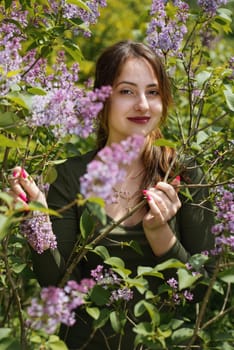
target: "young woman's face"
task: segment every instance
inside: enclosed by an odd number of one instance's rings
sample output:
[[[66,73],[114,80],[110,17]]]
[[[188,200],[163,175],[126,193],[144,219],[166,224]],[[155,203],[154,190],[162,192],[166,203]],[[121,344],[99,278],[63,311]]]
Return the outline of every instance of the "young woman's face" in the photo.
[[[124,65],[119,75],[113,85],[113,91],[110,100],[108,115],[108,126],[109,132],[107,144],[114,142],[119,142],[129,136],[136,134],[141,134],[146,137],[150,132],[156,128],[160,121],[163,110],[162,100],[159,94],[159,90],[158,81],[150,64],[145,59],[129,58]]]

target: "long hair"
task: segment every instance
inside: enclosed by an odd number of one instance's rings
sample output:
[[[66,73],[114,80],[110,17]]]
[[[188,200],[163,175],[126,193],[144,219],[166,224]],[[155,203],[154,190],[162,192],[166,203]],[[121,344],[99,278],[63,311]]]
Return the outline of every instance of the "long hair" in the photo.
[[[99,88],[106,85],[112,86],[121,72],[123,66],[127,59],[134,58],[144,59],[151,65],[159,83],[159,93],[161,97],[163,109],[160,124],[165,123],[169,107],[172,101],[170,82],[160,59],[148,46],[142,43],[125,40],[117,43],[109,47],[102,53],[97,62],[95,76],[94,88]],[[158,181],[162,180],[167,171],[174,156],[174,152],[172,149],[163,146],[159,147],[154,145],[155,140],[162,137],[161,130],[158,128],[152,131],[147,137],[147,142],[142,157],[143,164],[145,169],[144,179],[142,183],[142,188],[147,188],[150,186],[155,185]],[[108,112],[109,104],[107,100],[102,111],[100,113],[98,117],[97,144],[97,148],[100,149],[105,146],[108,136]]]

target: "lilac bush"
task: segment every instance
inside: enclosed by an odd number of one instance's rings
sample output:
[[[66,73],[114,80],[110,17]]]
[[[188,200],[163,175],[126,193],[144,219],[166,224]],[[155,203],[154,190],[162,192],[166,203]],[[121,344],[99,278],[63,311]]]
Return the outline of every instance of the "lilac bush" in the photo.
[[[105,311],[115,329],[112,316],[122,316],[121,320],[134,324],[136,339],[141,346],[154,349],[169,349],[188,341],[187,331],[199,331],[195,336],[204,348],[229,347],[229,288],[226,284],[233,281],[233,271],[229,266],[233,251],[233,186],[219,187],[215,195],[216,222],[212,229],[216,242],[216,249],[190,258],[199,263],[199,268],[195,269],[196,264],[186,264],[178,278],[162,279],[162,289],[154,295],[143,273],[134,277],[123,265],[108,269],[101,264],[91,272],[91,276],[78,282],[70,281],[63,287],[50,286],[41,290],[40,297],[30,300],[32,293],[39,294],[39,287],[31,276],[29,256],[22,233],[39,255],[48,248],[56,249],[57,243],[45,214],[22,221],[20,231],[11,228],[19,220],[26,219],[22,209],[16,209],[3,192],[0,217],[1,261],[0,265],[1,315],[1,344],[6,347],[23,350],[42,347],[49,350],[65,347],[64,342],[54,342],[60,322],[70,326],[75,323],[75,310],[82,307],[94,318],[96,326],[102,326],[101,311]],[[90,40],[92,26],[98,22],[100,9],[107,6],[106,0],[74,1],[59,0],[45,1],[15,1],[7,0],[0,4],[0,119],[1,167],[0,181],[3,189],[7,187],[7,176],[16,162],[25,165],[30,173],[40,173],[41,184],[54,181],[53,165],[71,155],[82,153],[94,145],[92,133],[97,124],[96,117],[111,93],[111,88],[106,86],[92,92],[91,78],[85,81],[80,63],[83,59],[78,40]],[[231,15],[225,0],[199,1],[193,2],[177,0],[152,0],[147,32],[142,35],[140,25],[134,35],[140,35],[163,59],[171,79],[175,102],[170,114],[170,128],[166,129],[166,134],[179,146],[183,143],[182,155],[189,150],[204,166],[208,182],[216,186],[218,181],[227,183],[232,174],[233,152],[231,132],[232,128],[234,58],[231,42]],[[81,180],[81,191],[86,200],[96,195],[108,202],[115,201],[111,188],[123,179],[125,166],[131,162],[140,150],[142,142],[138,135],[123,142],[107,147],[98,153],[96,160],[90,163],[87,172]],[[201,308],[207,310],[204,324],[195,325],[195,313],[192,307],[195,297],[193,293],[195,282],[203,281],[200,270],[211,256],[222,262],[222,274],[218,274],[215,294],[219,285],[224,294],[214,300],[225,299],[221,306]],[[108,36],[83,42],[93,56],[99,46],[105,46],[111,35],[118,33],[118,25],[112,28],[108,27]],[[140,309],[134,305],[134,321],[127,309],[135,295],[135,288],[140,295]],[[139,319],[143,311],[148,313],[149,323],[143,325]],[[26,304],[30,304],[28,310],[27,333],[25,333],[25,315],[23,309]],[[229,43],[221,41],[223,33],[230,35]],[[135,249],[134,242],[122,242]],[[170,307],[171,314],[164,310],[163,305]],[[161,297],[166,291],[168,304]],[[102,307],[96,304],[96,299],[101,298]],[[151,270],[152,278],[159,271]],[[186,284],[186,288],[180,289],[180,283]],[[224,329],[225,341],[220,340]],[[8,336],[9,328],[15,337]],[[170,267],[177,263],[172,261]],[[13,297],[17,304],[12,303]]]

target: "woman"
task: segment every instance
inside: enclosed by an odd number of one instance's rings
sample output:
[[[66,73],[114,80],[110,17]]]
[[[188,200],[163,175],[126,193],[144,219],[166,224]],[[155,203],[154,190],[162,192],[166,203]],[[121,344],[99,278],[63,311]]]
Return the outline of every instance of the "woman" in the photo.
[[[162,136],[159,128],[165,121],[171,100],[170,84],[160,60],[145,44],[128,41],[122,41],[105,50],[100,57],[96,65],[95,89],[108,84],[112,86],[112,93],[99,116],[99,126],[97,134],[97,149],[82,156],[70,158],[57,168],[57,179],[50,187],[47,202],[35,183],[29,179],[27,173],[18,167],[14,171],[15,176],[11,183],[14,194],[20,196],[19,200],[36,200],[56,210],[60,209],[73,201],[80,189],[79,179],[86,171],[87,164],[96,157],[97,152],[106,145],[119,142],[134,134],[144,135],[144,144],[138,158],[126,167],[127,174],[124,182],[118,184],[114,189],[116,200],[105,207],[109,222],[117,220],[142,199],[142,191],[148,203],[111,232],[100,244],[106,245],[111,256],[118,256],[124,260],[127,268],[135,272],[137,265],[153,266],[170,258],[175,258],[187,263],[191,254],[209,250],[213,247],[213,237],[210,232],[212,221],[211,211],[205,209],[210,206],[204,201],[208,196],[207,190],[203,188],[192,192],[194,203],[198,204],[203,201],[202,207],[198,205],[192,206],[175,190],[180,181],[178,175],[193,183],[199,183],[203,177],[202,171],[197,167],[192,166],[190,170],[173,166],[169,178],[175,179],[166,183],[163,179],[175,157],[174,151],[166,147],[157,147],[153,145],[154,141]],[[57,235],[58,249],[53,252],[48,248],[41,256],[33,251],[34,270],[41,286],[56,285],[64,274],[66,262],[79,235],[79,220],[82,210],[74,205],[64,212],[62,218],[52,218],[53,232]],[[77,325],[68,329],[62,328],[61,335],[71,349],[78,349],[87,342],[85,349],[117,349],[118,338],[108,325],[103,331],[98,331],[91,338],[91,320],[84,314],[78,314]],[[90,276],[90,272],[101,262],[96,255],[91,253],[77,265],[72,277],[78,280]],[[134,334],[126,330],[122,341],[123,349],[132,349]],[[136,240],[144,253],[141,255],[127,246],[120,248],[120,242]]]

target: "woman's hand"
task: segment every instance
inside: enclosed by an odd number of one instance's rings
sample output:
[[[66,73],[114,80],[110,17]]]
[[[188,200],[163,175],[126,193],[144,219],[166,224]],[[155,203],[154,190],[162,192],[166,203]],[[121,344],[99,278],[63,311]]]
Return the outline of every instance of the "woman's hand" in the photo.
[[[12,174],[10,175],[8,179],[9,179],[10,189],[9,194],[12,195],[16,203],[19,202],[25,206],[25,208],[27,208],[27,204],[31,201],[36,201],[40,203],[45,207],[48,208],[45,196],[40,190],[39,188],[28,173],[21,167],[17,166],[12,170]]]
[[[28,242],[34,250],[36,250],[39,255],[49,248],[54,249],[58,246],[57,245],[56,238],[52,231],[52,227],[49,216],[45,214],[41,213],[37,211],[33,211],[32,216],[22,221],[20,228],[23,235],[27,238]],[[29,174],[21,167],[15,167],[12,172],[9,178],[9,181],[11,189],[8,193],[13,196],[15,203],[22,203],[26,211],[30,201],[35,201],[41,203],[44,207],[48,208],[45,196],[40,190]]]
[[[177,212],[181,206],[181,203],[178,196],[176,188],[180,181],[179,178],[175,178],[171,184],[164,182],[159,182],[155,187],[143,192],[147,200],[149,206],[149,210],[146,214],[143,219],[143,227],[147,238],[156,256],[157,255],[162,255],[172,247],[176,240],[176,238],[170,228],[168,222]]]

